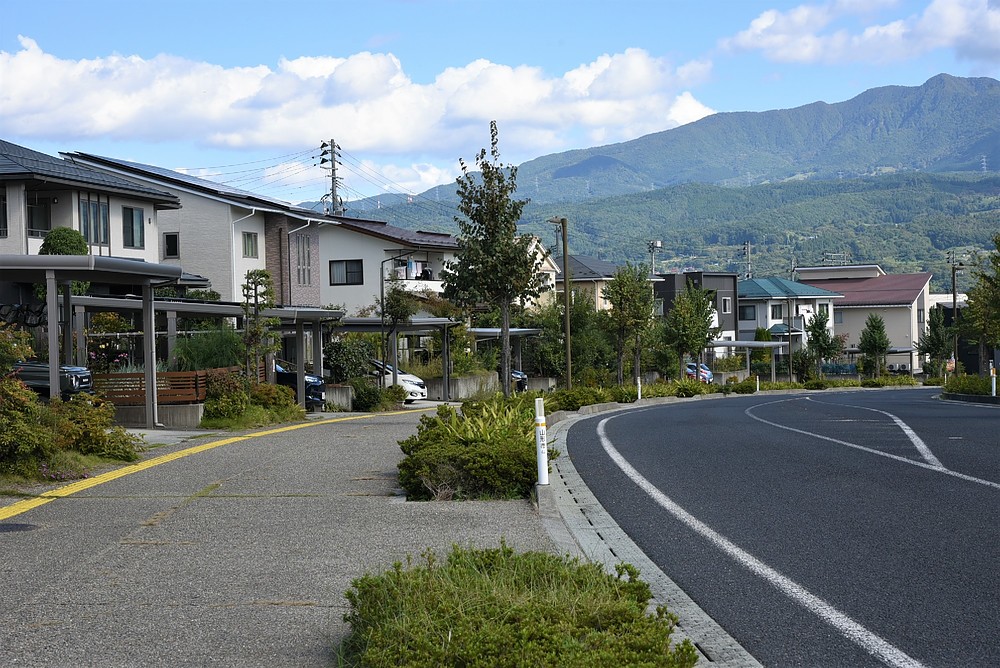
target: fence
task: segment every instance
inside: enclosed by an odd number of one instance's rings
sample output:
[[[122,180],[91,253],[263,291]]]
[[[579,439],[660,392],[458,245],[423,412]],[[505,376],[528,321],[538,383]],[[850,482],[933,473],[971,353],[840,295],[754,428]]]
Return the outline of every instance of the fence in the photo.
[[[187,372],[160,372],[156,374],[157,396],[157,404],[183,404],[204,402],[206,398],[208,372],[204,370]],[[94,389],[117,406],[145,405],[145,373],[113,373],[111,374],[94,374]]]

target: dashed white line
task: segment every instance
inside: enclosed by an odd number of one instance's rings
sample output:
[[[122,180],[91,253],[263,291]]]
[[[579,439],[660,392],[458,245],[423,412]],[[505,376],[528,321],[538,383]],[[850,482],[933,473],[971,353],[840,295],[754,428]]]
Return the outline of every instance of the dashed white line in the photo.
[[[719,549],[754,574],[763,578],[784,594],[831,625],[846,637],[889,666],[904,668],[922,668],[922,664],[834,607],[750,554],[690,514],[641,475],[615,448],[606,434],[605,425],[613,416],[599,421],[597,432],[604,450],[620,469],[641,489],[659,505],[685,525],[709,541]]]

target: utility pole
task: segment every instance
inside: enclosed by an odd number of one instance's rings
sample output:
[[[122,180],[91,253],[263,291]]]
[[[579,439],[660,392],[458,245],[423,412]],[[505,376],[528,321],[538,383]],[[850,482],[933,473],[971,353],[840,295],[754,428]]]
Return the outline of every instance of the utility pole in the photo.
[[[743,246],[744,254],[746,261],[746,271],[745,278],[750,280],[753,276],[752,272],[751,253],[751,245],[749,240],[745,241]]]
[[[568,219],[564,217],[550,217],[547,222],[560,225],[562,234],[563,279],[564,301],[564,325],[566,380],[566,390],[572,390],[572,369],[570,313],[571,309],[570,272],[568,246]]]
[[[953,344],[952,358],[955,362],[957,370],[958,356],[958,338],[957,325],[958,321],[957,300],[957,283],[956,279],[957,275],[964,266],[964,262],[956,260],[955,251],[947,251],[947,260],[951,267],[952,312]]]
[[[338,186],[337,167],[339,163],[339,145],[331,138],[328,143],[325,141],[321,142],[321,153],[320,166],[331,170],[331,178],[330,201],[329,210],[325,212],[335,216],[343,215],[344,211],[342,199],[338,197],[337,190]],[[325,167],[328,163],[329,167]]]

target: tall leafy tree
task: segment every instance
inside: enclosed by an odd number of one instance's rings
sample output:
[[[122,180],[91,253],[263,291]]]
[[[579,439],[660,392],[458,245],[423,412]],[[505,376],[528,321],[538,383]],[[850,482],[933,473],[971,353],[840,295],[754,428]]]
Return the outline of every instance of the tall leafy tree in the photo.
[[[393,347],[392,343],[397,335],[400,325],[409,323],[412,317],[417,311],[417,302],[415,297],[401,285],[401,281],[394,277],[386,282],[384,297],[378,301],[378,309],[381,320],[386,329],[386,336],[381,353],[383,362],[387,360]],[[393,375],[395,380],[396,371]]]
[[[642,352],[641,341],[643,333],[647,331],[652,319],[653,297],[652,290],[648,280],[648,267],[644,265],[633,265],[629,263],[617,269],[614,276],[602,290],[602,296],[612,305],[609,314],[615,333],[617,360],[617,384],[624,385],[624,362],[627,344],[631,343],[634,357],[633,364],[633,380],[638,384]]]
[[[975,283],[967,292],[967,307],[963,309],[962,320],[972,339],[979,343],[981,347],[1000,347],[1000,233],[993,237],[994,251],[988,254],[973,272]]]
[[[688,355],[697,360],[701,352],[720,330],[712,325],[714,310],[710,292],[696,287],[689,281],[686,289],[675,298],[665,318],[664,334],[665,344],[678,355],[679,378],[685,378],[685,359]]]
[[[823,359],[831,359],[840,355],[843,351],[843,340],[832,333],[829,328],[829,315],[823,311],[815,314],[806,326],[807,342],[807,349],[812,361],[815,365],[818,377],[823,378],[822,367]]]
[[[873,313],[868,315],[865,326],[860,335],[859,350],[870,367],[874,376],[881,375],[885,367],[885,359],[891,344],[886,331],[883,318],[877,314]]]
[[[517,167],[500,163],[497,125],[493,120],[490,125],[491,141],[489,153],[484,148],[476,155],[475,164],[478,174],[463,160],[459,159],[462,175],[457,179],[460,216],[454,216],[459,227],[458,250],[454,261],[447,264],[443,270],[444,296],[457,304],[468,307],[484,303],[498,306],[501,317],[501,334],[500,359],[502,387],[505,396],[510,396],[511,361],[510,342],[510,307],[515,301],[538,297],[544,284],[540,269],[544,257],[532,251],[533,242],[530,236],[517,234],[517,224],[527,200],[515,199]]]
[[[941,375],[945,363],[953,351],[953,341],[949,329],[945,326],[944,309],[939,305],[931,309],[928,316],[928,329],[920,335],[916,348],[917,352],[928,357],[931,375]]]

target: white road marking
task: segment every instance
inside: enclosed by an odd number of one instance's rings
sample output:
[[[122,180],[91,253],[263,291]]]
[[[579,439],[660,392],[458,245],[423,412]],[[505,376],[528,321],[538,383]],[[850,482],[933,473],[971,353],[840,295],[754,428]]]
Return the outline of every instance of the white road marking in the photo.
[[[811,397],[807,397],[806,400],[823,404],[843,406],[850,408],[872,411],[886,416],[893,420],[893,421],[910,440],[927,463],[936,468],[945,469],[942,463],[933,454],[921,438],[914,432],[912,428],[895,415],[882,410],[860,406],[841,404],[830,404],[827,402],[816,401]]]
[[[605,425],[613,416],[599,421],[597,432],[604,449],[615,464],[641,489],[659,505],[685,525],[709,541],[728,556],[757,576],[762,577],[784,594],[832,626],[840,633],[889,666],[904,668],[922,668],[922,664],[817,596],[744,550],[690,514],[641,475],[615,448],[606,434]]]
[[[759,404],[746,409],[745,414],[752,419],[776,428],[845,446],[914,466],[927,469],[935,472],[996,489],[1000,489],[1000,483],[982,479],[938,466],[885,452],[857,444],[799,429],[764,419],[753,414],[752,410],[763,406],[790,401],[803,400],[800,398],[775,401]]]

